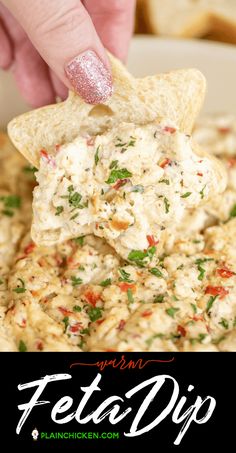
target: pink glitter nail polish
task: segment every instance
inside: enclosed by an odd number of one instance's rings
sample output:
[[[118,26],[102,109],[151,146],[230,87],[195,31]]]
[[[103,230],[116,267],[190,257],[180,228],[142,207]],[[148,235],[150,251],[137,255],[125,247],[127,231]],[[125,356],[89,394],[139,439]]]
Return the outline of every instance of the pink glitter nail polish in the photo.
[[[89,50],[76,57],[70,62],[65,67],[66,74],[76,92],[84,99],[84,101],[90,104],[99,104],[105,102],[109,96],[111,96],[113,91],[112,80],[110,73],[103,63],[93,50]]]

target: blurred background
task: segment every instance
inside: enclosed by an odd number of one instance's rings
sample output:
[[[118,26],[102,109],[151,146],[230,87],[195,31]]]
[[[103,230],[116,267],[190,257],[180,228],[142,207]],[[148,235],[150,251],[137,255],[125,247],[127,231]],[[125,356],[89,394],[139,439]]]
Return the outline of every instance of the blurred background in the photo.
[[[228,43],[232,44],[236,44],[236,0],[137,0],[135,28],[135,34],[141,34],[152,35],[175,38],[196,38]]]

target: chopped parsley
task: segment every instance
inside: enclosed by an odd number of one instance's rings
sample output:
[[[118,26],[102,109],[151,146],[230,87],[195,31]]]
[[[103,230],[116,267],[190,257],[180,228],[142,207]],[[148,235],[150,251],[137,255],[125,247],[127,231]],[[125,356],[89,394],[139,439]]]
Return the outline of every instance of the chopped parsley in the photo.
[[[23,172],[29,174],[34,174],[39,170],[35,167],[30,165],[23,167]]]
[[[203,341],[207,336],[207,334],[200,333],[197,337],[198,338],[192,338],[191,337],[190,342],[193,346],[196,342],[202,343]]]
[[[0,201],[3,201],[4,203],[4,207],[7,208],[20,208],[21,206],[21,198],[19,196],[15,195],[10,195],[8,196],[2,196],[0,197]]]
[[[110,169],[112,169],[117,168],[118,164],[118,160],[113,160],[110,165],[109,168]]]
[[[180,197],[182,198],[187,198],[193,193],[191,192],[187,192]]]
[[[235,218],[236,216],[236,203],[231,210],[230,213],[230,217],[228,218],[232,219],[230,218]]]
[[[96,150],[94,158],[95,164],[96,167],[99,161],[99,151],[100,145],[99,145]]]
[[[207,303],[206,310],[208,314],[210,310],[211,309],[213,304],[218,296],[217,295],[215,296],[211,296],[208,301]]]
[[[14,216],[14,212],[10,210],[5,209],[2,211],[2,215],[3,214],[9,217],[13,217]]]
[[[163,278],[164,277],[161,271],[157,268],[153,268],[149,270],[150,273],[159,278]]]
[[[153,302],[156,303],[163,303],[164,299],[165,296],[162,294],[159,295],[155,297]]]
[[[89,328],[85,328],[85,329],[80,330],[80,334],[84,335],[88,335],[90,332]]]
[[[1,286],[4,282],[1,278],[0,280],[0,284]]]
[[[159,334],[155,334],[146,340],[146,343],[148,347],[152,347],[151,346],[153,342],[156,338],[162,339],[164,336],[164,334],[160,333]]]
[[[141,185],[135,185],[131,190],[131,192],[136,192],[143,193],[144,191],[144,187]]]
[[[72,220],[73,220],[77,218],[79,214],[77,213],[76,213],[69,219]]]
[[[116,182],[117,180],[121,180],[127,178],[132,177],[132,173],[125,168],[121,169],[113,169],[110,174],[108,178],[105,182],[108,184],[112,184]]]
[[[191,306],[193,310],[194,314],[198,313],[197,312],[197,306],[195,304],[191,303]]]
[[[19,293],[17,294],[24,293],[26,291],[25,284],[25,282],[20,278],[18,278],[19,282],[20,280],[21,286],[18,286],[12,290],[17,293]]]
[[[167,179],[163,179],[159,181],[159,183],[163,183],[167,185],[170,185],[170,181]]]
[[[64,324],[64,333],[65,333],[69,324],[69,317],[67,316],[63,318],[62,321]]]
[[[73,305],[73,311],[76,312],[81,312],[82,310],[82,309],[79,305],[75,305],[74,307]]]
[[[93,307],[88,310],[88,315],[91,321],[91,322],[95,322],[96,321],[102,317],[102,311],[101,309],[96,307]]]
[[[203,341],[207,336],[207,334],[200,333],[198,336],[198,340],[201,344]]]
[[[136,142],[136,138],[132,136],[130,136],[130,141],[128,142],[124,142],[118,137],[116,138],[117,142],[115,145],[115,147],[120,147],[122,148],[121,152],[125,152],[126,151],[128,147],[134,147]]]
[[[173,318],[174,318],[177,311],[179,311],[179,308],[171,307],[165,310],[168,315]]]
[[[229,325],[228,321],[224,318],[221,318],[221,321],[218,323],[225,329],[229,329]]]
[[[202,264],[207,263],[205,262],[213,261],[213,259],[211,258],[204,258],[202,259],[200,258],[196,260],[195,263],[197,266],[198,272],[199,270],[198,280],[202,281],[205,275],[206,271],[202,266]]]
[[[168,213],[169,213],[170,204],[168,199],[165,197],[164,198],[165,212]]]
[[[58,216],[64,211],[64,207],[62,206],[58,206],[56,207],[56,211],[55,215]]]
[[[110,284],[111,286],[111,278],[109,278],[105,280],[100,283],[100,286],[105,287],[109,286]]]
[[[75,191],[73,185],[70,185],[67,190],[68,190],[68,195],[61,196],[61,198],[68,199],[69,206],[76,209],[82,209],[87,206],[85,204],[81,204],[82,196],[81,194]]]
[[[78,245],[83,246],[84,244],[84,237],[86,236],[79,236],[81,237],[74,238],[73,241]]]
[[[132,283],[134,282],[132,281],[134,280],[130,279],[130,274],[123,269],[121,268],[118,269],[118,270],[120,274],[119,281],[123,282]]]
[[[201,196],[201,199],[203,199],[205,195],[204,192],[204,191],[206,187],[206,184],[200,192],[199,192]]]
[[[20,340],[18,348],[19,352],[27,352],[27,347],[25,343],[23,342],[25,341]]]
[[[136,263],[139,267],[145,267],[146,262],[145,262],[148,258],[150,262],[151,261],[156,251],[156,247],[154,246],[150,247],[145,251],[137,250],[133,250],[129,253],[128,257],[128,261],[129,260]]]
[[[71,278],[72,286],[76,287],[77,286],[81,285],[83,282],[83,280],[79,277],[77,278],[76,276],[72,276]]]
[[[19,209],[21,206],[21,199],[19,196],[15,195],[10,195],[8,196],[0,196],[0,201],[2,201],[4,205],[4,209],[2,210],[2,214],[7,215],[5,216],[13,217],[14,213],[15,212],[11,209]]]
[[[127,294],[128,300],[130,304],[134,302],[133,294],[130,287],[129,289],[128,287]]]

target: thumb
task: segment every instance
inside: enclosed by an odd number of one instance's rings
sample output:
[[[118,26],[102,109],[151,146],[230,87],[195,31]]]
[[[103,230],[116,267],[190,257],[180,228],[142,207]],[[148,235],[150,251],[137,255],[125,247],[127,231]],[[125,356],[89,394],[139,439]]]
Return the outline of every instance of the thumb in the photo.
[[[82,4],[79,0],[36,0],[25,0],[20,2],[17,0],[4,0],[5,4],[20,23],[25,30],[34,45],[43,58],[64,84],[69,88],[73,88],[87,103],[96,104],[104,102],[112,93],[112,79],[108,60],[105,51],[93,25],[91,18]]]

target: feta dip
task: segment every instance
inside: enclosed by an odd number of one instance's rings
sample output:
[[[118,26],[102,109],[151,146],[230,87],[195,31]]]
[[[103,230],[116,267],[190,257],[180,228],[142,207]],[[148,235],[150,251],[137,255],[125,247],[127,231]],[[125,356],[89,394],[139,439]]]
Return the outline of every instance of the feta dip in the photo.
[[[93,234],[105,239],[117,252],[122,257],[132,262],[141,260],[146,263],[151,262],[155,253],[162,253],[168,233],[180,225],[186,211],[195,208],[221,190],[214,168],[214,164],[209,157],[200,156],[194,152],[190,137],[182,133],[168,119],[141,127],[137,127],[123,122],[116,131],[112,130],[100,136],[94,137],[79,137],[72,143],[57,147],[56,156],[49,155],[45,149],[41,151],[40,167],[37,176],[38,186],[34,189],[32,238],[39,245],[52,245],[80,235]]]

